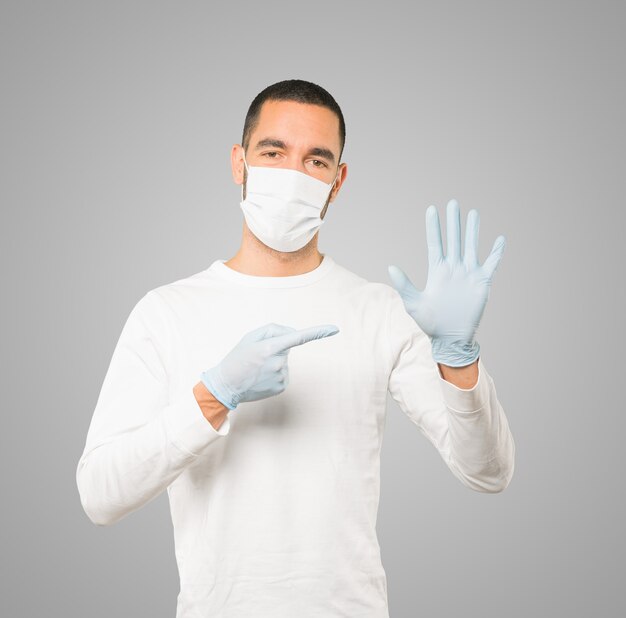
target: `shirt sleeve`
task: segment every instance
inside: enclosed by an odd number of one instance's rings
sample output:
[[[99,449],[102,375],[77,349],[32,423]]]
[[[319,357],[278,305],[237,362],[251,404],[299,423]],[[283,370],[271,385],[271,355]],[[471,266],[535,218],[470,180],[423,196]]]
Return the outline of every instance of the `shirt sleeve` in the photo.
[[[170,485],[193,460],[211,444],[227,435],[230,430],[230,418],[226,418],[217,431],[205,417],[193,393],[193,381],[178,400],[170,401],[168,376],[162,358],[163,351],[155,334],[158,330],[156,315],[158,298],[150,290],[133,308],[124,325],[106,373],[87,434],[85,447],[77,465],[76,480],[82,506],[91,521],[97,525],[111,525],[152,500]]]
[[[479,379],[472,389],[461,389],[443,378],[436,362],[432,357],[430,339],[407,312],[398,290],[391,288],[392,296],[387,315],[387,328],[391,367],[388,385],[389,392],[401,409],[435,447],[453,474],[466,486],[475,491],[490,493],[500,492],[508,486],[514,471],[515,446],[505,413],[498,399],[494,383],[480,357],[478,361]]]

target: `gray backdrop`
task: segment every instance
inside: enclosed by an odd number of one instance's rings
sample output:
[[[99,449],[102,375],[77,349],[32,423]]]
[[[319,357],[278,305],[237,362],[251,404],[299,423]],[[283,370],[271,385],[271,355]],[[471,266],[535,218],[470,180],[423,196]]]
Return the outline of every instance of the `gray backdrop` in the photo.
[[[500,494],[480,494],[464,487],[390,397],[382,458],[382,485],[378,527],[392,618],[429,617],[624,616],[624,490],[623,441],[624,268],[625,4],[597,2],[278,3],[142,2],[2,2],[0,41],[2,70],[1,195],[3,486],[1,608],[3,616],[147,616],[174,618],[178,581],[166,493],[109,529],[93,525],[81,509],[74,474],[102,381],[124,322],[134,303],[150,289],[204,269],[216,258],[230,259],[239,246],[242,223],[238,186],[232,182],[228,152],[240,139],[246,108],[261,88],[285,78],[302,78],[321,84],[335,96],[346,116],[348,178],[320,233],[320,250],[368,280],[388,283],[387,264],[400,265],[421,290],[428,270],[423,212],[435,203],[442,219],[447,200],[458,198],[464,223],[470,207],[481,212],[480,261],[485,259],[498,233],[508,239],[479,332],[483,361],[493,377],[517,445],[516,470],[510,486]]]

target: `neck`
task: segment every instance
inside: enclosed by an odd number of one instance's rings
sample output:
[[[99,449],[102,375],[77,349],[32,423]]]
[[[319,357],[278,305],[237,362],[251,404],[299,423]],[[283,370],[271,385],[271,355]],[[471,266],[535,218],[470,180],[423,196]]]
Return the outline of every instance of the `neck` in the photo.
[[[283,252],[277,251],[265,245],[252,234],[244,223],[243,237],[241,245],[237,253],[224,264],[229,267],[241,273],[256,276],[267,276],[276,277],[297,275],[312,271],[319,266],[323,258],[317,247],[318,233],[314,236],[308,244],[295,252]]]

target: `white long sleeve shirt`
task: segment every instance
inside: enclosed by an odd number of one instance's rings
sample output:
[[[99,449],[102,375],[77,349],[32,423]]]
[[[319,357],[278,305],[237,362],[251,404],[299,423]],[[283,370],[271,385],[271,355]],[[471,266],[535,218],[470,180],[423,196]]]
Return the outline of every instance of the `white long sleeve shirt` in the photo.
[[[466,487],[479,492],[499,492],[508,486],[514,470],[514,442],[493,381],[479,357],[479,380],[472,389],[461,389],[443,379],[431,354],[430,340],[407,313],[398,292],[389,285],[365,280],[324,255],[319,267],[301,275],[265,278],[237,272],[218,259],[203,271],[147,292],[131,310],[111,358],[75,475],[82,505],[91,522],[101,526],[114,524],[168,490],[180,583],[176,618],[332,618],[388,618],[387,584],[375,528],[379,498],[379,456],[385,427],[387,391],[439,453],[455,477]],[[279,395],[238,405],[217,430],[205,419],[192,391],[202,371],[219,363],[245,333],[271,321],[300,329],[321,324],[337,324],[339,333],[289,349],[289,384]]]

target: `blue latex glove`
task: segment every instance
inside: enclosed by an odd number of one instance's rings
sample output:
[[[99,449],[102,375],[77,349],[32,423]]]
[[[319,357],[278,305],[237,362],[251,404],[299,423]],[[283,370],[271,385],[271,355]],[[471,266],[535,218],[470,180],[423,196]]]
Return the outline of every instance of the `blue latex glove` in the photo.
[[[400,293],[407,311],[425,333],[431,338],[432,356],[436,362],[453,367],[462,367],[473,363],[479,356],[480,346],[474,339],[489,296],[491,281],[505,248],[505,237],[501,235],[495,241],[491,252],[482,266],[478,262],[479,213],[474,208],[468,212],[464,254],[461,258],[461,235],[460,212],[458,202],[452,198],[447,205],[447,256],[443,256],[441,232],[437,210],[432,204],[426,211],[426,228],[429,264],[427,284],[423,291],[418,291],[400,268],[391,264],[388,269],[394,288]]]
[[[283,391],[288,384],[288,353],[291,347],[335,334],[340,331],[337,326],[331,324],[310,327],[299,330],[287,326],[269,323],[247,333],[217,365],[201,373],[201,380],[207,388],[219,401],[232,410],[241,402],[261,399],[276,395]]]

